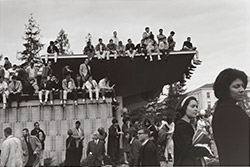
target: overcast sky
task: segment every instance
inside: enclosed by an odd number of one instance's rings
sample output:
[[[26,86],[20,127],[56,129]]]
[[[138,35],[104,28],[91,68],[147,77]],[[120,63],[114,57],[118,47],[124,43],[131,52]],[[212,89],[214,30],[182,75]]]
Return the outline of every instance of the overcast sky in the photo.
[[[94,45],[97,44],[97,39],[101,36],[106,44],[111,37],[114,30],[118,31],[118,37],[124,44],[129,37],[135,44],[139,42],[145,27],[148,25],[156,36],[159,28],[163,28],[166,37],[172,29],[175,31],[176,50],[181,49],[183,42],[187,36],[191,36],[193,45],[197,46],[200,53],[200,57],[203,64],[197,67],[191,79],[187,83],[188,90],[192,90],[205,84],[214,82],[215,78],[221,70],[231,67],[245,71],[250,76],[250,53],[249,49],[250,27],[250,19],[249,0],[0,0],[0,51],[4,56],[8,56],[13,63],[20,63],[16,59],[16,52],[24,50],[22,37],[25,29],[24,24],[27,23],[31,12],[40,27],[42,36],[41,40],[45,45],[44,49],[40,54],[44,54],[50,40],[55,40],[62,27],[68,35],[71,49],[74,53],[82,53],[83,46],[85,45],[85,37],[87,33],[91,33],[93,37]]]

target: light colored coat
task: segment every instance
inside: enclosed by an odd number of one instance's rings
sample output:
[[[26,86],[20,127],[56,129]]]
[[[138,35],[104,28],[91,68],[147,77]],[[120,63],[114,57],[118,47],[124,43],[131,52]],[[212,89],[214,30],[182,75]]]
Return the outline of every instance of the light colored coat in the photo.
[[[23,153],[20,139],[16,138],[11,135],[10,136],[9,135],[5,141],[4,141],[2,145],[1,160],[0,166],[3,167],[23,167]]]

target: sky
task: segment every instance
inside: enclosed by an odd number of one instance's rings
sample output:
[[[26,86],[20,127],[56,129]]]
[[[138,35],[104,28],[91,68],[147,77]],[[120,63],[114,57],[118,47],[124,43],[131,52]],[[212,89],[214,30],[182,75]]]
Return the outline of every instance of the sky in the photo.
[[[102,37],[106,44],[111,37],[114,30],[118,31],[118,38],[125,43],[129,37],[135,44],[139,43],[145,27],[148,25],[156,37],[160,28],[164,29],[164,33],[167,37],[170,31],[175,31],[176,50],[181,49],[183,43],[189,35],[192,39],[193,46],[197,46],[202,64],[196,68],[191,79],[187,81],[186,87],[188,92],[205,84],[214,82],[215,79],[219,72],[226,68],[235,68],[244,71],[250,77],[250,32],[250,0],[153,0],[0,0],[0,53],[5,57],[9,57],[12,63],[20,64],[16,57],[16,52],[24,50],[23,43],[23,39],[25,28],[24,24],[27,24],[31,13],[41,29],[41,42],[45,44],[44,48],[39,54],[44,54],[48,45],[50,40],[55,40],[60,30],[64,29],[68,37],[70,44],[70,49],[75,53],[81,53],[85,44],[85,37],[91,32],[93,39],[93,44],[96,45],[98,37]],[[4,64],[2,60],[0,64]]]

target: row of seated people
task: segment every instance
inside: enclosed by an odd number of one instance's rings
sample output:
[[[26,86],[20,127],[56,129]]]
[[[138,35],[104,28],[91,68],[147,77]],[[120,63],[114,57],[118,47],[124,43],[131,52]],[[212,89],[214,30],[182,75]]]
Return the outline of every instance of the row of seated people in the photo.
[[[98,102],[99,98],[99,93],[101,93],[103,101],[105,101],[106,92],[110,92],[113,101],[116,101],[115,94],[114,85],[112,86],[109,85],[109,79],[110,78],[106,77],[102,79],[97,83],[90,75],[85,83],[83,81],[80,75],[77,75],[76,79],[71,78],[71,73],[67,73],[65,78],[61,82],[58,76],[44,76],[41,80],[38,85],[38,97],[41,104],[46,104],[50,98],[50,104],[53,105],[54,103],[54,96],[58,95],[62,105],[65,106],[67,101],[68,97],[72,97],[77,106],[77,99],[81,97],[77,97],[81,95],[84,103],[85,103],[87,96],[87,92],[89,95],[89,99],[93,102],[93,93],[95,93],[95,97]],[[10,107],[13,100],[17,100],[17,107],[19,109],[20,97],[25,91],[24,87],[27,87],[27,83],[21,81],[23,80],[15,75],[14,75],[8,85],[6,81],[4,81],[3,77],[0,77],[0,93],[3,103],[3,109],[5,109],[8,102],[8,107]],[[29,85],[29,88],[32,88],[32,85]],[[44,100],[42,99],[44,95]]]
[[[86,40],[87,44],[83,50],[83,54],[88,55],[89,61],[96,55],[99,60],[103,59],[110,60],[110,55],[113,55],[114,59],[117,59],[118,56],[129,56],[133,60],[135,54],[144,55],[146,60],[153,61],[152,53],[157,53],[157,59],[159,60],[163,59],[167,60],[170,51],[174,51],[175,43],[174,38],[175,32],[171,31],[168,39],[163,33],[163,29],[159,29],[159,33],[157,37],[158,42],[156,41],[152,31],[150,31],[149,27],[146,27],[144,32],[140,43],[136,45],[131,41],[133,40],[129,38],[126,45],[122,44],[124,43],[118,39],[116,30],[113,33],[113,37],[110,39],[108,44],[106,46],[103,42],[103,39],[101,38],[98,39],[98,44],[94,47],[91,43],[91,36]],[[196,47],[193,47],[190,36],[183,44],[182,50],[196,50]],[[54,41],[51,41],[49,46],[48,46],[47,51],[49,54],[60,53],[56,46]],[[198,52],[196,58],[198,61]]]

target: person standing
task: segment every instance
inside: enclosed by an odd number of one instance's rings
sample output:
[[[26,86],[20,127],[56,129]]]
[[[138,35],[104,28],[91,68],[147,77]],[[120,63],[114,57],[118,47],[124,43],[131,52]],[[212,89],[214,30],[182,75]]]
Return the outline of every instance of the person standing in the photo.
[[[76,155],[77,163],[78,164],[80,165],[81,157],[82,159],[83,146],[83,142],[84,138],[85,138],[83,129],[81,127],[80,129],[81,123],[80,121],[76,121],[75,124],[75,128],[73,129],[73,133],[72,137],[75,138],[76,142],[76,153],[77,151]]]
[[[220,165],[225,166],[250,166],[250,159],[249,155],[250,147],[250,140],[249,136],[250,132],[250,122],[249,118],[247,114],[237,103],[244,99],[244,92],[246,88],[248,81],[247,75],[242,71],[235,69],[228,68],[220,72],[215,81],[213,87],[215,95],[218,99],[217,103],[213,117],[212,124],[213,133],[218,152],[219,157]]]
[[[81,75],[83,82],[86,82],[88,79],[90,75],[91,77],[91,69],[89,65],[89,59],[85,59],[84,61],[85,62],[81,64],[79,68],[79,74]]]
[[[105,145],[104,141],[99,139],[99,133],[96,131],[93,133],[92,140],[88,143],[87,150],[88,163],[90,167],[101,167],[103,164],[103,160],[105,153]]]
[[[159,158],[157,148],[153,141],[150,140],[150,133],[149,129],[145,128],[143,128],[139,130],[137,134],[138,134],[138,139],[141,141],[142,145],[140,149],[139,164],[139,166],[160,166]]]
[[[198,112],[198,102],[196,98],[192,96],[188,96],[183,99],[180,102],[177,107],[177,114],[175,126],[175,130],[173,135],[174,145],[174,166],[201,166],[202,164],[202,157],[208,155],[209,153],[205,148],[201,147],[195,147],[193,144],[193,137],[195,133],[194,123],[193,123],[196,116]],[[210,140],[206,140],[208,141],[202,144],[207,144],[211,141]]]
[[[34,123],[34,128],[31,132],[31,135],[33,135],[37,137],[40,141],[42,146],[42,148],[40,152],[40,165],[43,166],[44,166],[44,157],[43,157],[45,146],[45,142],[46,136],[43,130],[41,129],[40,128],[40,124],[37,122]]]
[[[129,134],[131,138],[130,142],[129,143],[129,164],[131,167],[135,167],[139,166],[139,158],[140,154],[141,142],[138,140],[137,135],[137,130],[134,128],[130,128],[129,130]]]
[[[21,139],[22,146],[24,159],[23,160],[25,166],[28,167],[32,166],[33,167],[39,167],[40,157],[40,153],[42,149],[42,145],[40,141],[36,136],[30,135],[29,130],[26,128],[24,128],[23,131],[23,135]]]
[[[79,163],[77,157],[77,155],[76,140],[73,136],[72,138],[73,133],[72,129],[69,129],[67,133],[69,135],[67,139],[66,140],[66,155],[64,165],[66,167],[79,166]]]
[[[0,166],[3,167],[23,167],[23,161],[22,157],[23,153],[21,142],[20,140],[12,135],[12,129],[9,127],[8,127],[4,129],[4,135],[6,138],[2,144],[1,157],[0,162]]]
[[[108,132],[109,130],[108,143],[108,149],[107,153],[111,158],[113,163],[118,163],[119,157],[120,141],[119,143],[120,139],[120,136],[122,133],[118,123],[118,120],[115,118],[113,118],[112,123],[113,124],[109,127]]]

